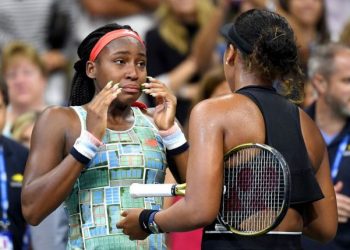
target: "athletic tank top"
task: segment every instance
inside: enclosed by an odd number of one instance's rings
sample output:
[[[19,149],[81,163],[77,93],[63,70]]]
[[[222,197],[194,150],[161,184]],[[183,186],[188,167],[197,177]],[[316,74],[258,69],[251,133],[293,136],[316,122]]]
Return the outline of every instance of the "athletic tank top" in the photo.
[[[291,177],[291,192],[290,207],[295,208],[303,217],[304,213],[304,204],[322,199],[324,197],[322,192],[314,175],[314,170],[309,159],[301,130],[299,112],[298,107],[279,94],[272,88],[266,88],[258,86],[250,86],[239,89],[236,93],[244,95],[251,99],[258,107],[263,115],[266,131],[266,139],[265,143],[277,149],[284,157],[289,166]],[[216,219],[211,225],[205,227],[203,237],[203,242],[213,237],[212,233],[219,231],[225,230]],[[223,236],[218,236],[217,240],[218,247],[226,241],[237,241],[239,237],[226,234]]]
[[[131,107],[134,114],[134,124],[130,129],[123,131],[114,131],[107,128],[102,141],[104,145],[99,148],[95,156],[81,173],[65,203],[69,218],[69,237],[67,249],[101,249],[105,250],[112,249],[166,249],[164,238],[164,234],[153,234],[143,241],[132,241],[115,226],[121,218],[120,214],[123,210],[134,208],[162,209],[163,199],[155,197],[132,199],[129,194],[129,186],[133,183],[164,183],[166,164],[165,148],[156,128],[143,114],[139,108]],[[79,117],[82,129],[86,129],[86,111],[80,106],[73,107]]]
[[[250,98],[259,108],[264,118],[266,133],[266,143],[279,151],[285,158],[289,166],[291,174],[291,206],[304,203],[312,202],[323,198],[324,197],[316,179],[314,169],[311,164],[304,141],[301,130],[299,111],[298,107],[279,94],[272,88],[267,88],[255,86],[250,86],[239,89],[236,93],[244,95]]]

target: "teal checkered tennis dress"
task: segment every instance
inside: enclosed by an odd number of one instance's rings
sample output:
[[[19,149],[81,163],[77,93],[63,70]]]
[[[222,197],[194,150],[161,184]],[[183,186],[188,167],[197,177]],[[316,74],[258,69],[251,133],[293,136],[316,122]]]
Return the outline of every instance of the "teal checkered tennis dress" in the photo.
[[[166,249],[163,234],[153,235],[142,241],[132,241],[115,226],[120,219],[120,211],[132,208],[160,209],[163,202],[161,198],[131,198],[129,194],[129,186],[133,183],[163,183],[167,165],[164,146],[155,126],[146,118],[139,108],[133,107],[134,123],[132,127],[125,131],[115,131],[107,129],[102,141],[104,145],[100,147],[97,153],[80,175],[65,203],[69,218],[69,238],[67,249],[101,249],[105,250],[112,249]],[[86,111],[80,106],[74,106],[73,108],[79,116],[83,129],[85,129]]]

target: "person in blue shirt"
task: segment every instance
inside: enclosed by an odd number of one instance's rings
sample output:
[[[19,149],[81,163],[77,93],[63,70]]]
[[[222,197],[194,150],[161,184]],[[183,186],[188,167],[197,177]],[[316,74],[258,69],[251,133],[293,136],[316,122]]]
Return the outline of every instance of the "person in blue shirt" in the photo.
[[[309,62],[309,74],[310,80],[318,95],[317,100],[305,110],[316,123],[320,129],[327,146],[329,157],[332,177],[336,194],[338,213],[338,230],[336,236],[333,241],[323,246],[313,241],[305,239],[303,241],[305,249],[311,249],[341,250],[350,249],[350,100],[350,48],[344,45],[333,43],[319,47],[312,56]]]
[[[23,246],[23,241],[26,231],[26,223],[23,217],[21,207],[21,197],[20,199],[24,169],[29,151],[23,146],[13,140],[1,135],[0,138],[0,181],[1,189],[0,196],[1,200],[0,229],[0,249],[5,250],[22,250]],[[3,129],[6,118],[6,108],[8,104],[8,98],[5,85],[0,84],[0,132]]]

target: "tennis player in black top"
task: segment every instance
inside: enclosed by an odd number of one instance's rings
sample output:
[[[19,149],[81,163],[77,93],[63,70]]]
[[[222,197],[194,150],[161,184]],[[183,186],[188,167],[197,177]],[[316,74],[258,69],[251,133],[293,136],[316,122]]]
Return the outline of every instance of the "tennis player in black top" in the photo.
[[[205,225],[202,243],[202,249],[301,249],[300,236],[304,234],[320,242],[326,242],[334,237],[337,227],[337,216],[335,196],[330,174],[326,146],[315,123],[294,103],[300,101],[299,93],[302,88],[297,51],[293,32],[285,19],[275,13],[263,10],[251,10],[240,15],[234,22],[223,27],[221,31],[228,43],[224,58],[225,76],[234,94],[201,102],[191,112],[189,133],[190,145],[186,183],[187,181],[186,197],[171,207],[155,214],[152,223],[152,233],[156,224],[158,231],[166,232],[191,230]],[[222,191],[223,155],[235,146],[249,142],[264,143],[272,146],[282,153],[290,168],[292,184],[291,193],[291,205],[281,223],[271,232],[262,236],[251,238],[218,231],[215,230],[215,219],[219,210]],[[144,215],[141,209],[123,211],[122,216],[126,217],[117,224],[132,239],[140,239],[148,236],[147,230],[140,228],[139,215]]]

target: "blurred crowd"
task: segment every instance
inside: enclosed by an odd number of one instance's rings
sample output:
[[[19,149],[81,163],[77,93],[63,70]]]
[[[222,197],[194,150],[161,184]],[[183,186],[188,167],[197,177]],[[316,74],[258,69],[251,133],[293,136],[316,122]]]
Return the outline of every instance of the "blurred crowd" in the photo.
[[[129,25],[138,32],[145,42],[147,50],[147,65],[148,75],[157,78],[170,87],[178,98],[177,117],[181,124],[186,128],[191,108],[201,100],[230,93],[222,68],[222,56],[227,46],[219,34],[219,28],[240,13],[253,8],[265,8],[279,13],[287,19],[294,31],[299,48],[300,60],[304,76],[305,95],[300,107],[306,109],[316,105],[325,109],[321,112],[317,107],[313,117],[324,135],[327,145],[333,146],[336,152],[344,134],[339,139],[339,143],[334,143],[345,125],[338,130],[328,129],[338,117],[338,111],[324,119],[322,115],[336,108],[332,104],[339,104],[337,108],[345,110],[343,123],[347,124],[350,111],[350,75],[349,70],[343,75],[343,88],[331,87],[333,68],[336,63],[334,57],[350,46],[350,0],[97,0],[0,0],[0,72],[1,84],[4,89],[2,100],[8,98],[2,134],[30,148],[30,136],[36,119],[47,105],[67,105],[77,48],[82,39],[93,30],[107,23],[115,22]],[[23,242],[17,242],[14,249],[64,249],[67,238],[67,220],[63,207],[60,207],[39,225],[34,227],[28,227],[20,213],[21,209],[17,207],[18,217],[15,233],[23,238]],[[340,241],[341,248],[324,248],[328,249],[350,249],[349,200],[350,166],[347,166],[347,179],[339,181],[334,177],[336,191],[347,206],[339,203],[338,207],[344,207],[344,216],[339,221],[339,230],[346,230],[348,237]],[[200,249],[200,231],[195,231],[196,237],[186,235],[170,237],[169,242],[171,249]],[[10,185],[10,206],[20,206],[20,185]],[[328,56],[318,51],[323,46],[329,46],[330,43],[343,46]],[[24,164],[20,168],[7,177],[8,181],[17,174],[23,178]],[[140,100],[150,106],[155,105],[150,97],[143,96]],[[306,249],[322,249],[305,240]],[[342,59],[350,69],[350,55],[344,55]],[[343,102],[336,100],[342,95],[346,95]],[[340,195],[344,190],[349,190],[348,194]],[[322,60],[325,67],[318,66]],[[328,52],[333,48],[327,47]],[[193,246],[188,244],[192,240]]]

